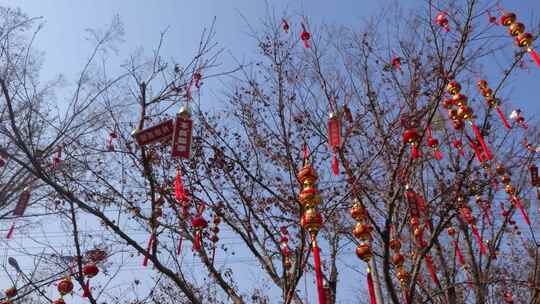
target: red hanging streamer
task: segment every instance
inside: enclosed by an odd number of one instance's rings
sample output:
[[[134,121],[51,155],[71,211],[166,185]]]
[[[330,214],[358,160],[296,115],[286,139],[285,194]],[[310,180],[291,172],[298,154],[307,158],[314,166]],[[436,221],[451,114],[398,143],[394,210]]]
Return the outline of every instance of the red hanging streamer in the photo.
[[[531,224],[530,220],[527,213],[524,209],[519,198],[518,197],[514,197],[512,200],[516,206],[520,211],[526,223],[530,226]]]
[[[146,267],[148,264],[149,257],[151,254],[154,240],[155,236],[153,232],[148,241],[147,248],[147,252],[145,255],[143,262],[143,266]]]
[[[201,249],[201,231],[197,230],[195,231],[194,244],[194,250],[196,251],[200,251]]]
[[[323,282],[323,278],[322,271],[320,263],[320,253],[315,236],[313,236],[312,239],[312,248],[314,259],[314,264],[316,275],[316,280],[319,302],[319,304],[325,304],[325,296]]]
[[[540,57],[537,52],[536,52],[532,49],[528,49],[528,51],[531,55],[531,56],[537,65],[540,67]]]
[[[487,160],[491,160],[492,159],[492,155],[487,146],[479,130],[477,125],[473,122],[471,124],[473,131],[475,134],[483,150]]]
[[[453,240],[454,250],[455,248],[455,254],[459,261],[461,265],[465,265],[465,260],[463,255],[460,249],[459,244],[457,240]]]
[[[437,276],[436,272],[434,268],[432,258],[430,255],[426,255],[425,258],[426,265],[427,267],[433,282],[434,283],[439,287],[440,287],[440,283]]]
[[[289,28],[290,28],[288,23],[286,19],[282,19],[282,27],[285,33],[288,33]]]
[[[479,244],[479,247],[481,252],[485,257],[487,254],[487,252],[485,247],[483,243],[483,241],[480,235],[478,230],[477,229],[476,225],[473,224],[472,227],[472,231],[475,236],[476,237]]]
[[[408,292],[406,288],[403,288],[403,294],[404,304],[409,304],[409,302],[407,294]]]
[[[507,129],[511,129],[511,127],[506,118],[504,114],[500,108],[501,107],[497,106],[495,108],[504,125]]]
[[[484,161],[481,153],[478,147],[471,138],[467,136],[468,139],[471,146],[471,147],[475,153],[476,156],[480,163],[483,163]]]
[[[375,293],[374,285],[372,275],[370,270],[368,267],[367,275],[367,279],[369,295],[370,295],[370,304],[377,304]]]
[[[184,236],[180,235],[179,240],[177,247],[177,255],[180,255],[182,250],[183,238],[183,237]]]
[[[176,171],[175,186],[175,195],[176,199],[178,202],[182,202],[186,200],[186,195],[182,180],[180,167],[179,169],[178,167]]]
[[[89,280],[88,278],[86,283],[83,287],[83,292],[82,297],[85,298],[89,297],[90,295],[90,278]]]
[[[339,176],[339,164],[337,156],[335,152],[333,153],[332,166],[332,171],[335,176]]]
[[[443,156],[441,151],[437,148],[436,147],[435,154],[435,158],[440,161],[441,159],[442,161]]]

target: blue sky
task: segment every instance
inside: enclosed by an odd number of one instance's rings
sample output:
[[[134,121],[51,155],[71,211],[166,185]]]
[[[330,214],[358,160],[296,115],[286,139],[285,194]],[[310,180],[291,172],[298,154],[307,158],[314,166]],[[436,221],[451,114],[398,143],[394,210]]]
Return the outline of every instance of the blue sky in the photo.
[[[210,24],[216,16],[216,42],[238,58],[249,57],[250,51],[254,50],[254,43],[247,35],[246,21],[240,16],[245,16],[250,23],[255,24],[265,16],[266,2],[262,0],[177,0],[146,1],[140,0],[94,0],[90,1],[60,0],[0,0],[0,5],[17,6],[31,16],[44,16],[45,26],[36,40],[36,48],[45,51],[44,64],[42,74],[45,79],[50,79],[59,74],[63,74],[68,80],[73,79],[80,70],[91,49],[91,45],[85,38],[85,29],[102,27],[111,21],[115,14],[119,14],[125,29],[125,42],[119,47],[119,55],[112,58],[111,64],[119,66],[126,57],[137,48],[141,46],[148,55],[158,42],[160,32],[167,28],[169,33],[163,49],[163,56],[183,60],[189,59],[197,45],[202,30]],[[302,1],[268,0],[278,14],[285,9],[292,15],[306,14],[312,23],[344,24],[353,26],[360,26],[361,20],[368,17],[377,11],[385,1],[375,0],[310,0]],[[530,109],[537,113],[540,107],[533,97],[537,95],[534,90],[540,76],[540,70],[531,64],[532,74],[522,73],[516,80],[513,91],[517,99],[513,102],[524,109]],[[512,8],[528,24],[540,9],[540,1],[534,0],[502,1],[503,7]],[[359,291],[364,285],[358,274],[349,273],[348,279],[351,283],[345,286],[345,293],[349,295]],[[424,4],[426,1],[400,0],[401,4],[407,6]],[[226,51],[221,60],[226,66],[231,64],[230,56]],[[257,278],[257,273],[251,269],[246,277],[249,280]],[[358,262],[354,259],[342,262],[351,265]]]

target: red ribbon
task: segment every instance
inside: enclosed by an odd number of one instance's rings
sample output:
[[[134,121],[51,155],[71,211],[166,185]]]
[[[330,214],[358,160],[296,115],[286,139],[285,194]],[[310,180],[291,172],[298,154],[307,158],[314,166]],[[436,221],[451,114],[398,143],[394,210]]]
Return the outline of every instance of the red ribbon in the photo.
[[[433,265],[432,257],[430,255],[426,255],[425,259],[426,265],[431,276],[433,282],[439,287],[440,287],[440,283],[437,277],[437,275]]]
[[[145,267],[148,265],[149,255],[150,255],[152,251],[153,241],[154,243],[155,234],[154,236],[153,232],[148,241],[147,248],[147,252],[145,255],[143,262],[143,266]]]
[[[176,171],[175,186],[175,195],[176,199],[178,202],[182,202],[186,200],[186,195],[182,180],[180,167],[179,169],[178,167]]]
[[[468,135],[467,137],[472,148],[475,153],[476,156],[480,163],[484,163],[482,162],[484,161],[481,153],[478,147],[474,142]]]
[[[472,231],[475,236],[476,237],[479,244],[479,247],[481,252],[485,257],[487,254],[487,252],[485,247],[483,243],[483,241],[476,226],[473,224],[472,226],[471,224]]]
[[[453,240],[453,242],[455,250],[455,254],[459,261],[461,265],[465,265],[465,260],[463,255],[460,249],[459,244],[457,240]]]
[[[374,285],[371,272],[369,268],[368,267],[367,275],[367,279],[369,295],[370,295],[370,304],[377,304],[375,293]]]
[[[332,166],[332,171],[334,175],[335,176],[339,176],[339,164],[338,159],[336,153],[336,152],[333,153]]]
[[[85,298],[89,297],[91,293],[90,290],[90,279],[87,279],[87,281],[85,285],[83,287],[83,292],[82,297]]]
[[[540,67],[540,55],[539,57],[538,53],[531,49],[528,49],[528,51],[531,55],[531,56],[538,66]]]
[[[514,197],[512,200],[516,206],[517,207],[519,208],[522,215],[526,223],[530,226],[531,224],[530,220],[527,213],[526,212],[523,207],[519,198],[518,197]]]
[[[14,231],[15,226],[15,222],[13,222],[10,227],[6,236],[7,239],[11,239]]]
[[[492,159],[492,155],[487,146],[479,130],[477,125],[473,122],[471,124],[473,131],[475,134],[483,150],[487,160],[491,160]]]
[[[507,129],[511,129],[511,127],[506,118],[504,114],[500,108],[501,107],[497,106],[495,108],[504,125]]]
[[[314,264],[316,275],[316,280],[319,302],[319,304],[325,304],[325,295],[323,283],[323,278],[322,271],[320,263],[320,253],[315,236],[313,236],[312,239],[312,248],[314,259]]]

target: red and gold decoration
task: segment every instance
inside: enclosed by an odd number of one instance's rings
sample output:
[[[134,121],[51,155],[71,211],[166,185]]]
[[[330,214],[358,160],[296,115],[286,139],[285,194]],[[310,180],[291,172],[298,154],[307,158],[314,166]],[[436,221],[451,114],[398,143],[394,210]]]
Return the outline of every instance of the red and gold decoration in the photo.
[[[180,110],[176,116],[172,138],[172,156],[175,158],[179,157],[188,159],[190,158],[192,137],[193,122],[191,118],[191,113],[187,105],[182,106]]]
[[[192,226],[194,235],[194,239],[193,250],[197,251],[198,252],[202,250],[202,238],[204,229],[208,228],[208,223],[203,216],[203,215],[205,208],[205,204],[202,202],[199,206],[196,216],[192,219]]]
[[[357,222],[352,231],[352,235],[360,241],[356,249],[356,253],[359,258],[367,264],[367,277],[368,289],[370,297],[370,304],[377,304],[376,300],[374,284],[371,272],[370,261],[373,255],[372,249],[370,244],[372,227],[368,222],[366,208],[361,204],[359,200],[355,200],[350,211],[351,215]]]
[[[479,249],[483,255],[487,255],[487,251],[477,227],[476,222],[476,218],[473,216],[471,208],[468,205],[466,200],[462,196],[458,196],[457,201],[460,214],[463,220],[470,226],[472,233],[476,238],[479,244]]]
[[[114,151],[114,145],[113,143],[114,139],[118,138],[118,134],[114,131],[111,131],[108,136],[107,141],[106,147],[108,151]]]
[[[288,244],[289,240],[289,234],[287,228],[283,226],[283,227],[280,228],[280,251],[282,255],[283,261],[283,266],[285,270],[291,269],[290,268],[292,264],[290,260],[290,249]]]
[[[508,27],[508,32],[510,36],[515,37],[515,41],[516,45],[522,48],[529,53],[538,66],[540,67],[540,57],[535,50],[532,49],[533,36],[530,32],[525,32],[525,25],[517,20],[516,14],[511,12],[505,12],[500,18],[500,22],[502,26]]]
[[[504,185],[505,192],[508,194],[510,201],[515,207],[519,209],[521,213],[526,224],[530,226],[531,224],[529,217],[523,206],[519,197],[516,192],[515,188],[511,184],[511,180],[510,173],[503,165],[499,164],[496,167],[496,171],[499,176],[501,176],[501,180]]]
[[[57,284],[57,289],[60,295],[60,298],[54,301],[53,300],[53,304],[58,304],[65,303],[64,299],[63,299],[65,295],[72,293],[73,289],[74,289],[74,285],[70,276],[68,276],[60,280]]]
[[[23,216],[25,212],[31,197],[31,189],[28,185],[28,187],[25,187],[20,195],[14,210],[13,211],[13,215],[17,218]],[[10,227],[6,236],[7,239],[11,239],[13,235],[15,228],[15,222],[16,220],[14,219]]]
[[[411,154],[413,159],[418,159],[421,155],[421,154],[418,148],[420,139],[420,136],[418,132],[415,128],[409,128],[404,131],[403,136],[403,141],[405,144],[409,144],[411,147]]]
[[[401,254],[401,242],[397,236],[398,235],[394,235],[390,241],[389,244],[390,249],[394,251],[394,255],[392,257],[392,262],[396,269],[396,276],[400,284],[401,288],[403,292],[404,303],[408,303],[407,295],[408,291],[407,290],[407,286],[410,276],[404,265],[405,261],[405,256]]]
[[[162,206],[164,201],[163,197],[159,197],[155,203],[149,220],[150,232],[150,236],[147,244],[147,248],[146,253],[143,260],[143,265],[145,268],[148,264],[149,258],[152,254],[153,248],[157,246],[157,231],[159,224],[159,218],[163,216],[163,210]]]
[[[522,111],[519,109],[514,109],[510,115],[510,118],[514,119],[516,124],[520,126],[524,129],[528,129],[528,126],[526,122],[525,123],[525,118],[523,117],[521,113]]]
[[[285,33],[289,33],[288,32],[290,28],[290,27],[286,19],[283,18],[282,21],[282,28]]]
[[[512,128],[511,127],[508,122],[504,114],[500,108],[499,104],[499,100],[493,95],[493,91],[488,86],[488,84],[486,80],[481,79],[477,82],[477,86],[479,90],[484,97],[487,104],[489,108],[494,108],[498,114],[505,127],[508,129]]]
[[[434,154],[435,159],[440,161],[441,160],[443,159],[443,156],[441,152],[439,147],[439,143],[438,139],[434,138],[433,138],[431,129],[429,126],[426,130],[427,135],[428,139],[427,143],[428,147],[432,149]]]
[[[336,111],[332,111],[329,116],[328,125],[328,135],[330,147],[332,150],[333,155],[332,156],[332,171],[335,176],[339,176],[339,164],[337,156],[338,150],[340,146],[341,142],[341,123],[339,115]]]
[[[318,292],[319,304],[325,304],[325,299],[323,281],[323,277],[320,258],[320,250],[317,243],[317,235],[323,223],[323,219],[316,207],[321,203],[321,197],[316,185],[318,177],[312,165],[309,163],[307,157],[304,160],[304,167],[299,172],[297,176],[302,185],[302,189],[299,196],[299,200],[302,206],[303,213],[301,219],[301,225],[310,235],[311,239],[311,243],[314,259],[314,264],[316,275],[317,290]]]
[[[487,160],[491,160],[492,156],[491,152],[488,148],[478,127],[474,121],[474,113],[472,108],[468,106],[467,102],[468,100],[467,96],[461,94],[461,85],[455,81],[450,81],[447,86],[447,92],[453,97],[450,99],[446,99],[443,104],[448,110],[448,116],[452,121],[453,125],[456,130],[462,130],[466,121],[469,123],[481,147],[485,157]],[[479,150],[473,140],[472,140],[467,136],[480,162],[483,162],[483,158]]]

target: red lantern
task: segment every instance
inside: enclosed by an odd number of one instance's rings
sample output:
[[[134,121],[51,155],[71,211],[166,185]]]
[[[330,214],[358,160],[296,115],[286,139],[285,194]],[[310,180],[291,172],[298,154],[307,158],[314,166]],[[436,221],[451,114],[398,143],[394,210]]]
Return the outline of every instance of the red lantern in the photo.
[[[74,287],[74,286],[70,278],[68,277],[60,281],[57,286],[57,289],[61,296],[63,296],[72,292]]]
[[[192,225],[194,232],[194,245],[193,249],[197,251],[200,251],[202,246],[202,231],[208,226],[208,222],[202,217],[202,212],[200,212],[197,216],[192,219]]]
[[[339,149],[341,138],[341,124],[340,119],[336,112],[332,112],[329,117],[328,124],[328,131],[329,143],[331,148],[333,152],[332,167],[332,171],[335,176],[339,176],[339,164],[337,156],[337,150]]]
[[[95,265],[97,264],[90,262],[92,263],[88,263],[83,266],[82,271],[83,275],[87,277],[88,278],[86,284],[83,288],[83,293],[82,297],[86,297],[90,296],[91,291],[90,290],[90,279],[95,277],[99,272],[99,268]]]
[[[401,68],[401,58],[399,57],[394,57],[392,60],[392,65],[396,71],[397,70],[399,71],[401,70],[400,66]]]
[[[287,33],[288,33],[289,27],[289,26],[288,22],[284,19],[282,19],[282,27],[284,32]]]
[[[113,131],[109,133],[109,136],[107,140],[107,150],[110,151],[114,151],[114,147],[113,142],[114,139],[118,138],[117,132]]]

